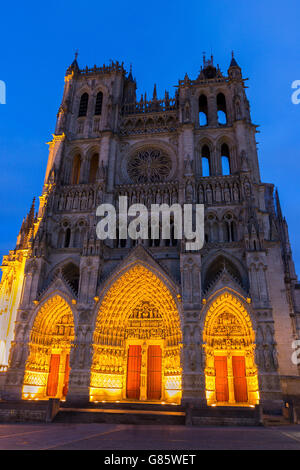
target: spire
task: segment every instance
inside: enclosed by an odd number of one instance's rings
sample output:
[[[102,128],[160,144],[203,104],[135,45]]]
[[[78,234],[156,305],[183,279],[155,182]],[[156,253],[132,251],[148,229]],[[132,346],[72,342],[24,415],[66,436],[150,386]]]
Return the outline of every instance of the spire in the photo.
[[[234,51],[232,51],[232,57],[230,65],[230,67],[239,67],[234,57]]]
[[[242,80],[242,74],[240,66],[237,63],[234,57],[234,53],[232,50],[232,56],[229,68],[228,70],[228,74],[229,78],[233,80],[240,81]]]
[[[155,100],[157,100],[157,95],[156,84],[154,84],[153,97],[152,99]]]
[[[132,70],[132,64],[130,64],[130,70],[129,74],[127,78],[129,81],[134,82],[135,80],[133,79]]]
[[[283,219],[281,207],[279,196],[278,190],[276,187],[275,194],[276,208],[277,214],[280,220],[282,220]]]
[[[35,198],[34,196],[32,203],[28,216],[28,227],[32,227],[34,222],[35,216]]]
[[[31,206],[30,210],[26,217],[23,218],[23,220],[17,239],[16,249],[24,248],[28,247],[28,243],[27,243],[33,232],[34,224],[36,220],[35,207],[35,198],[34,196]]]
[[[75,57],[72,63],[68,68],[66,73],[68,74],[72,72],[72,71],[75,72],[79,72],[79,68],[77,60],[78,54],[78,50],[76,50],[75,53]]]

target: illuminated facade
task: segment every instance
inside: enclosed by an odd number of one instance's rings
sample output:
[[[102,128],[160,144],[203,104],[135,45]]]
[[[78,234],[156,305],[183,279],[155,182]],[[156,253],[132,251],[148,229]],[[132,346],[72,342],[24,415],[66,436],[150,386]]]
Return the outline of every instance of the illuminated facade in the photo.
[[[174,99],[166,91],[163,99],[158,99],[155,85],[152,100],[147,100],[146,94],[137,100],[135,79],[119,63],[80,70],[76,58],[66,72],[63,98],[58,112],[55,133],[49,145],[49,156],[44,185],[37,215],[33,205],[21,228],[16,247],[3,260],[0,290],[0,382],[2,399],[45,399],[57,397],[70,402],[141,401],[219,405],[281,407],[283,397],[300,395],[300,367],[292,362],[292,340],[300,338],[300,291],[293,264],[287,229],[273,185],[261,183],[255,142],[256,126],[252,123],[241,70],[233,56],[226,76],[209,60],[204,59],[198,78],[179,80]],[[200,251],[186,252],[184,241],[171,240],[99,240],[96,236],[96,207],[103,202],[116,204],[120,195],[128,196],[131,204],[139,202],[150,208],[151,203],[205,203],[205,245]]]

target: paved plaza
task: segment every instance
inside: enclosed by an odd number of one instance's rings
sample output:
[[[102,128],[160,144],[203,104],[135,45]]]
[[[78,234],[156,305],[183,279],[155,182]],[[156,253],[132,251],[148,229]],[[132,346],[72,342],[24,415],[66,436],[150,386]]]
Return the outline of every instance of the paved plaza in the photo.
[[[233,450],[237,449],[252,450],[300,450],[300,425],[273,427],[200,427],[141,425],[91,424],[0,424],[0,450],[120,450],[172,450],[176,451],[185,450]]]

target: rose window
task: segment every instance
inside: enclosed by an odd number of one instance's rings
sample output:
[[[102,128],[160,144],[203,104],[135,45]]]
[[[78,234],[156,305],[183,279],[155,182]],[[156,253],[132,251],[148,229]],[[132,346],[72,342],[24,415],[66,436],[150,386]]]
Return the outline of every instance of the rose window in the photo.
[[[128,174],[132,180],[137,183],[146,183],[153,182],[151,183],[161,182],[165,181],[169,175],[171,170],[171,160],[168,155],[159,150],[146,150],[140,151],[132,156],[129,160],[127,166]]]

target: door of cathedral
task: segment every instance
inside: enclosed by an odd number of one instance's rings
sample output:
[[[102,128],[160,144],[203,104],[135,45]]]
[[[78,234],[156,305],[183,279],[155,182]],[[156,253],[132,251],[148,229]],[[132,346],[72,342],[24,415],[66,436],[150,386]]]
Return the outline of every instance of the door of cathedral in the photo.
[[[226,356],[215,356],[215,362],[216,398],[217,402],[225,402],[232,401],[236,403],[247,403],[248,399],[245,360],[245,356],[234,356],[230,359]],[[230,400],[229,399],[228,367],[230,369],[231,365],[230,362],[232,358],[233,387]],[[229,360],[229,366],[227,365]]]
[[[162,372],[162,351],[160,346],[156,345],[150,345],[148,348],[148,353],[147,376],[147,396],[148,400],[157,400],[161,399],[161,394]]]
[[[55,397],[58,395],[64,397],[66,397],[68,390],[69,375],[70,371],[69,360],[69,353],[65,357],[65,362],[63,359],[63,354],[51,354],[50,364],[47,385],[47,397]],[[62,365],[64,365],[63,371],[61,369]],[[61,382],[61,377],[63,377],[63,382]]]
[[[219,402],[227,402],[229,399],[228,380],[227,361],[227,357],[225,356],[215,356],[215,364],[216,378],[215,376],[216,384],[216,400]]]
[[[242,402],[246,403],[248,401],[247,386],[246,374],[245,361],[245,357],[241,356],[232,356],[232,362],[234,382],[234,393],[236,402]]]
[[[47,396],[51,397],[55,397],[57,393],[58,384],[59,380],[59,374],[60,358],[60,354],[52,354],[51,356],[47,387]]]
[[[138,400],[142,399],[153,400],[160,400],[162,395],[162,348],[158,345],[149,345],[145,349],[140,345],[130,345],[128,351],[127,372],[126,395],[128,399],[133,399]],[[142,371],[142,362],[146,363]],[[147,389],[144,387],[147,383]]]
[[[141,367],[141,363],[142,353],[140,345],[130,345],[128,350],[127,373],[127,398],[131,399],[135,399],[139,400],[140,394],[140,383]]]

